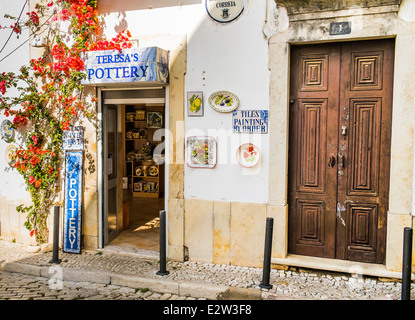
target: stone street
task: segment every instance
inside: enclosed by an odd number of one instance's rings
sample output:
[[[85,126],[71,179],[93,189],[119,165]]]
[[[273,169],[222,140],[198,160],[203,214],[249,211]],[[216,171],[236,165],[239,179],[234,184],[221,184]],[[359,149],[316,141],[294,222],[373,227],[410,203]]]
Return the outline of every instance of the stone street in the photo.
[[[38,277],[22,274],[2,271],[0,274],[0,300],[196,300],[196,298],[176,295],[169,293],[159,293],[151,291],[147,288],[132,288],[98,283],[86,282],[62,281],[58,279],[50,278]]]
[[[50,264],[52,252],[31,253],[22,245],[0,240],[0,299],[44,299],[67,300],[91,299],[96,300],[187,300],[196,299],[219,300],[374,300],[401,300],[401,283],[399,279],[372,277],[359,274],[349,274],[291,267],[271,270],[270,275],[271,290],[259,287],[262,280],[263,272],[262,268],[254,268],[186,261],[187,262],[168,261],[166,268],[169,274],[161,276],[156,274],[160,268],[158,260],[142,256],[103,252],[90,252],[86,251],[81,254],[60,253],[61,264]],[[414,296],[415,286],[412,281],[412,299]]]

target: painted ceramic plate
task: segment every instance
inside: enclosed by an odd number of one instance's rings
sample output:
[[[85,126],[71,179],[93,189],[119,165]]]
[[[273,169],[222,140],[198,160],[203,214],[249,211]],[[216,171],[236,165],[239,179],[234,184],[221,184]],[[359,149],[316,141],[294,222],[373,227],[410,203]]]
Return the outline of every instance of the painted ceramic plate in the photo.
[[[161,128],[162,126],[162,119],[163,121],[162,113],[158,112],[148,112],[147,115],[147,127],[150,128]]]
[[[10,142],[13,140],[13,136],[14,130],[12,126],[13,125],[11,121],[9,120],[4,120],[1,124],[1,135],[4,140],[9,143]]]
[[[259,162],[260,158],[260,152],[259,150],[254,144],[250,143],[245,143],[240,146],[237,151],[236,156],[238,162],[241,166],[249,168],[254,166]]]
[[[156,166],[152,166],[151,168],[150,166],[149,172],[150,176],[157,176],[158,174],[158,167]]]
[[[210,106],[215,110],[219,112],[230,112],[238,108],[240,103],[238,97],[234,94],[228,91],[218,91],[211,94],[208,101]]]
[[[136,176],[140,176],[142,173],[142,172],[141,168],[137,167],[135,171]]]
[[[10,166],[13,166],[14,165],[16,161],[14,160],[13,159],[13,155],[15,155],[17,150],[17,147],[13,145],[8,145],[5,151],[5,155],[6,161]]]
[[[216,164],[217,158],[216,150],[217,146],[216,140],[212,137],[200,136],[202,137],[189,137],[187,140],[187,163],[189,167],[198,168],[214,168]]]

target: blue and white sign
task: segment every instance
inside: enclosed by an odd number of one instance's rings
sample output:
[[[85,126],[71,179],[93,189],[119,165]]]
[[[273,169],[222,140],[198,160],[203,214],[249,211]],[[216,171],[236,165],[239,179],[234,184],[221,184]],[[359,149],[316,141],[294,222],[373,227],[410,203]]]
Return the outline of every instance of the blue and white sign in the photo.
[[[234,133],[268,133],[268,110],[234,110],[233,113],[232,125]]]
[[[84,130],[82,126],[71,126],[69,130],[63,130],[62,134],[63,142],[63,150],[84,150]]]
[[[160,84],[164,84],[168,83],[169,68],[168,63],[168,52],[157,47],[150,47],[146,48],[137,48],[125,49],[121,51],[115,50],[95,51],[87,52],[85,62],[85,70],[87,78],[81,82],[86,86],[87,84],[100,85],[115,83],[150,82]]]
[[[83,151],[67,151],[66,156],[65,189],[64,225],[63,251],[70,253],[81,253],[81,216],[82,194],[82,178],[83,156]]]

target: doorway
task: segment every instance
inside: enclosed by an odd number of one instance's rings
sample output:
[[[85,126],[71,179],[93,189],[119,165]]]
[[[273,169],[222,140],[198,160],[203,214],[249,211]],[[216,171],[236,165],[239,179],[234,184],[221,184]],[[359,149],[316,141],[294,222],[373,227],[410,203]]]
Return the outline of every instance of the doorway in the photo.
[[[165,115],[165,103],[164,94],[164,89],[153,90],[149,89],[138,89],[134,91],[130,90],[115,90],[103,93],[103,165],[104,169],[103,182],[103,245],[109,250],[127,253],[139,253],[153,256],[157,256],[159,249],[159,212],[165,208],[164,139]]]
[[[394,50],[394,39],[366,41],[300,46],[293,46],[291,54],[289,172],[288,200],[289,208],[289,252],[295,254],[384,264],[386,244],[386,221],[389,193],[389,178]]]

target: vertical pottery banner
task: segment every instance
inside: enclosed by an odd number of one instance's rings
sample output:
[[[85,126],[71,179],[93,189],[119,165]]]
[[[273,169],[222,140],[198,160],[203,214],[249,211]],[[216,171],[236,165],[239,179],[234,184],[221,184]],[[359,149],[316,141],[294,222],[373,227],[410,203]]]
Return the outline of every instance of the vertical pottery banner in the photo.
[[[65,159],[65,197],[64,220],[64,228],[63,251],[70,253],[81,253],[81,219],[82,185],[82,175],[83,153],[82,151],[67,151]]]

